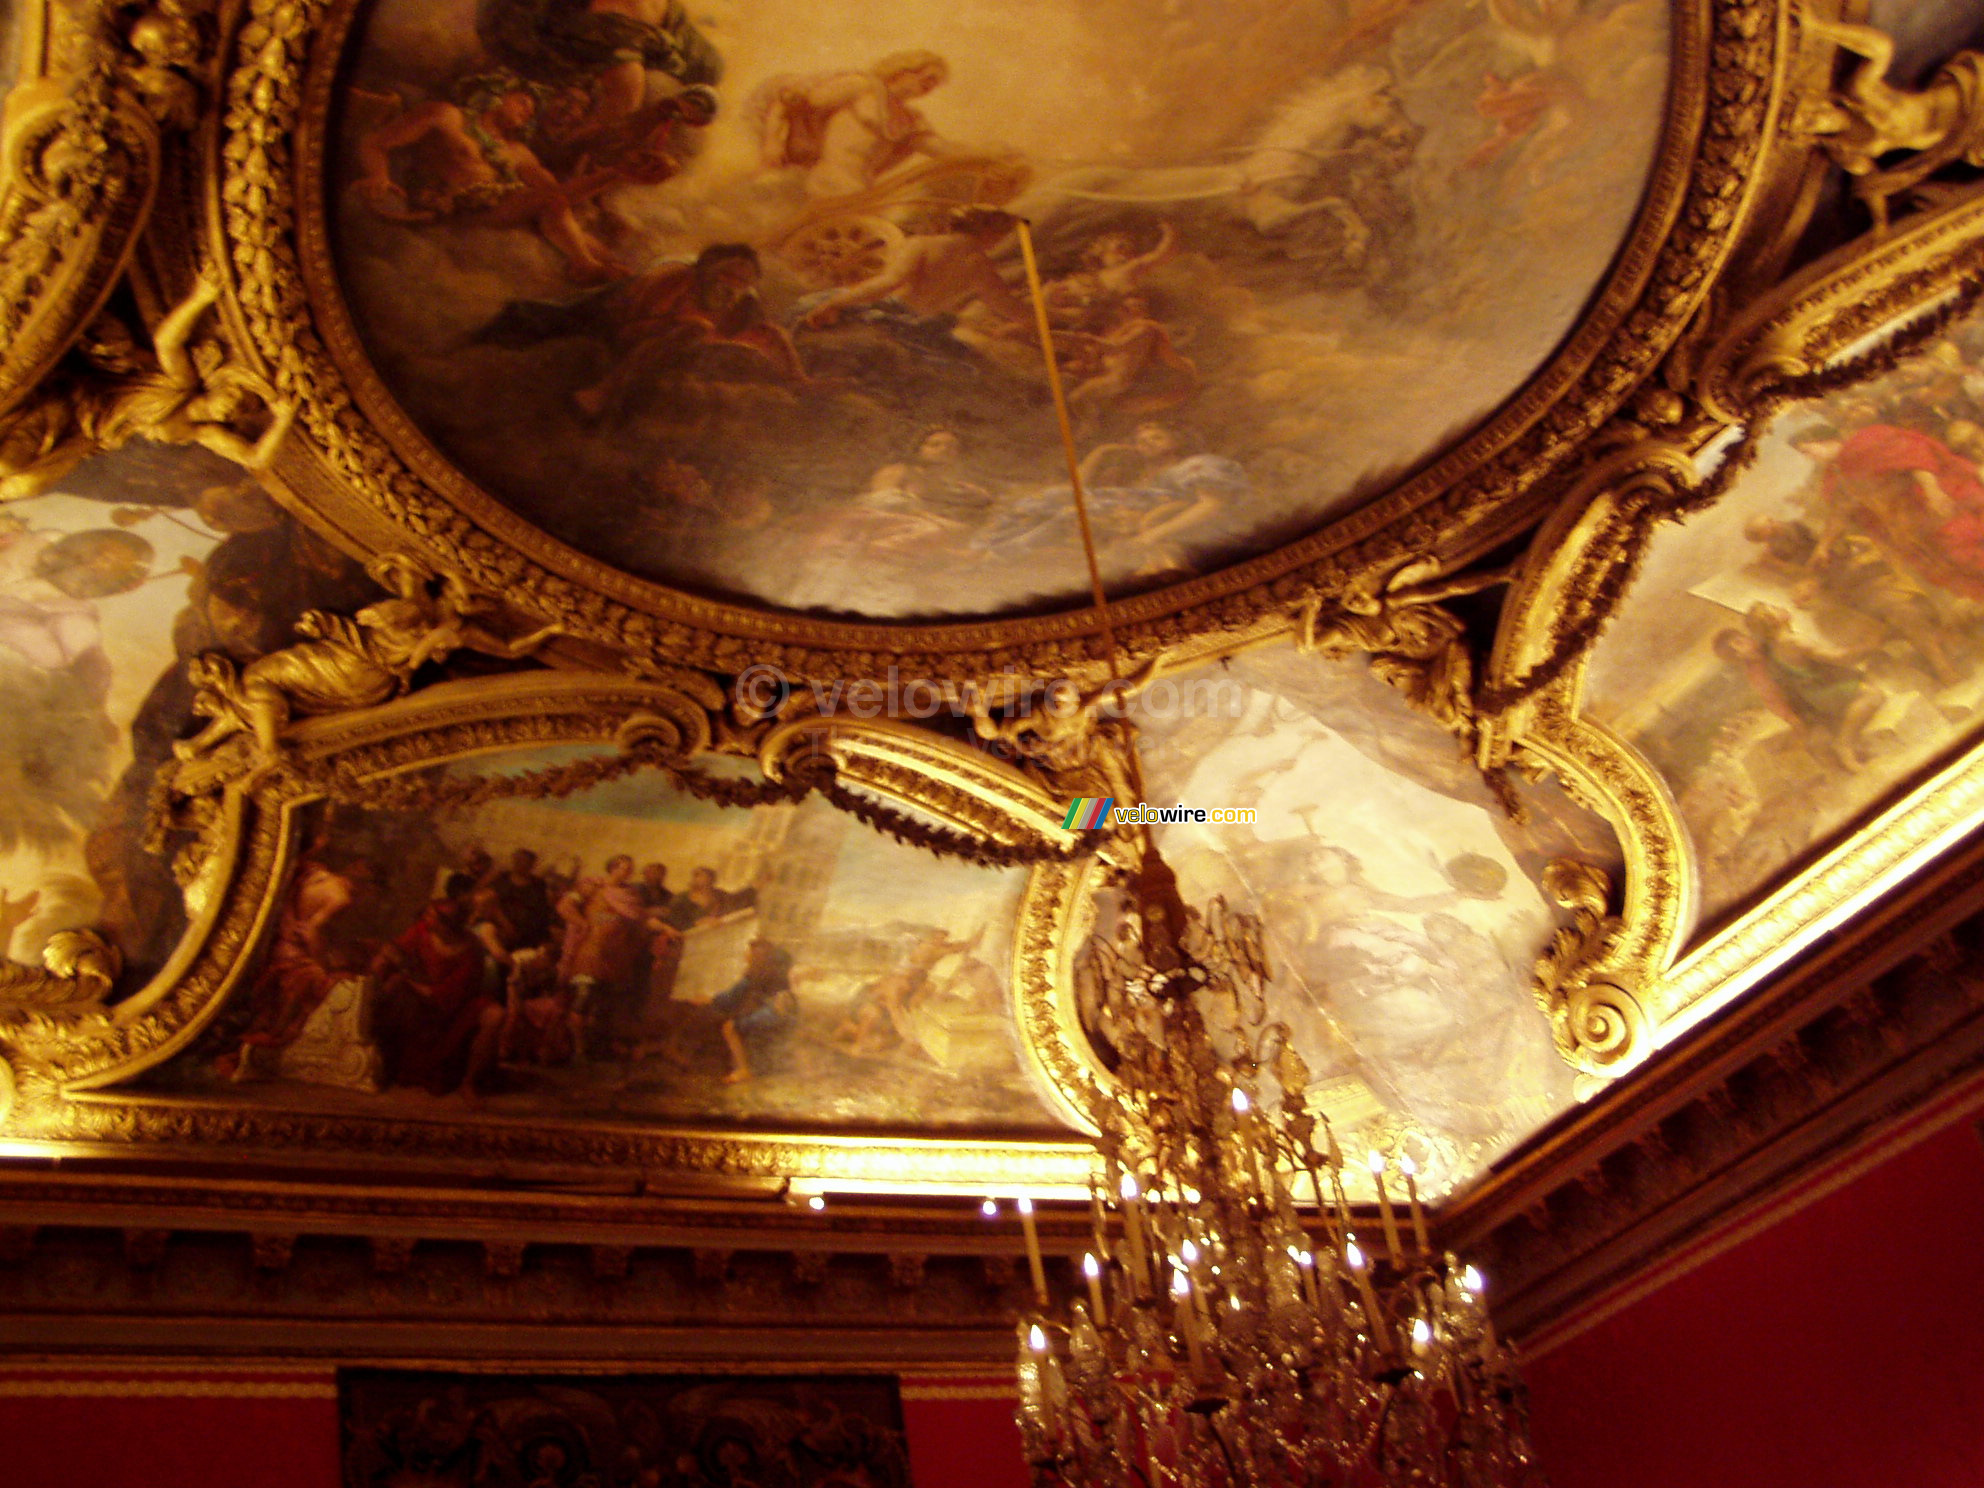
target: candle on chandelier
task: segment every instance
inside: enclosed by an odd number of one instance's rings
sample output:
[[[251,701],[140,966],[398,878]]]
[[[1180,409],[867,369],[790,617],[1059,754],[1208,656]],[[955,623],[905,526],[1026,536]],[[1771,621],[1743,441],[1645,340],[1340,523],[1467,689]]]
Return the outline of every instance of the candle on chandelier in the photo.
[[[1430,1347],[1433,1337],[1433,1332],[1429,1322],[1424,1316],[1414,1317],[1411,1330],[1412,1353],[1416,1356],[1423,1356]]]
[[[1199,1334],[1199,1321],[1192,1294],[1193,1290],[1190,1278],[1183,1269],[1173,1271],[1171,1290],[1174,1301],[1175,1326],[1186,1345],[1190,1370],[1195,1377],[1203,1373],[1202,1343]]]
[[[1020,1214],[1032,1281],[1039,1304],[1044,1307],[1048,1302],[1048,1292],[1031,1199],[1023,1194],[1016,1201],[1015,1206]]]
[[[1082,1269],[1091,1303],[1091,1310],[1097,1326],[1105,1323],[1107,1319],[1101,1282],[1101,1265],[1095,1253],[1085,1253],[1082,1262]]]
[[[1395,1266],[1401,1265],[1402,1253],[1393,1209],[1384,1179],[1386,1161],[1382,1153],[1374,1150],[1368,1156],[1368,1165],[1375,1182],[1379,1202],[1382,1225],[1390,1261]]]
[[[1498,1347],[1492,1318],[1488,1311],[1485,1298],[1486,1280],[1482,1273],[1470,1263],[1463,1271],[1462,1285],[1477,1307],[1481,1309],[1484,1355],[1492,1355]]]
[[[1389,1334],[1370,1279],[1367,1258],[1353,1237],[1347,1237],[1344,1250],[1345,1262],[1350,1270],[1364,1307],[1375,1345],[1380,1349],[1388,1352],[1390,1348]]]
[[[1125,1172],[1121,1180],[1120,1191],[1125,1220],[1125,1232],[1129,1247],[1131,1267],[1137,1279],[1135,1285],[1139,1291],[1147,1279],[1147,1261],[1139,1202],[1139,1186],[1133,1173]]]
[[[1047,1350],[1046,1334],[1039,1324],[1020,1323],[1022,1345],[1017,1374],[1022,1406],[1029,1417],[1039,1424],[1044,1414],[1045,1395],[1041,1373],[1041,1361]]]
[[[1321,1306],[1313,1252],[1301,1250],[1294,1257],[1300,1271],[1305,1295],[1311,1309],[1316,1310]]]
[[[1417,1165],[1414,1159],[1408,1154],[1400,1157],[1400,1168],[1404,1177],[1417,1250],[1422,1254],[1430,1253],[1425,1215],[1418,1195],[1416,1183]]]

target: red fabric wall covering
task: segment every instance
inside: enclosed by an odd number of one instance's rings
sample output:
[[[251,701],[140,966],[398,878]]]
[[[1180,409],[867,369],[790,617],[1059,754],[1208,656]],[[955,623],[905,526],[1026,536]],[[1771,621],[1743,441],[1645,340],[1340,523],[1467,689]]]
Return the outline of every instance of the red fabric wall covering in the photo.
[[[1559,1344],[1540,1339],[1528,1365],[1537,1449],[1554,1488],[1980,1488],[1984,1483],[1984,1144],[1974,1123],[1984,1092],[1975,1086],[1920,1114],[1905,1130],[1810,1184],[1737,1238],[1714,1239],[1635,1288],[1632,1296]]]
[[[340,1488],[335,1380],[330,1371],[220,1366],[135,1365],[74,1367],[0,1366],[0,1482],[11,1488]]]
[[[336,1376],[330,1367],[276,1368],[221,1363],[192,1366],[138,1363],[94,1365],[0,1365],[0,1484],[7,1488],[340,1488]],[[904,1422],[913,1479],[918,1488],[1028,1488],[1014,1416],[1015,1394],[1011,1376],[912,1375],[901,1381]]]
[[[1024,1464],[1018,1428],[1013,1418],[1018,1399],[1012,1374],[988,1376],[904,1376],[901,1385],[905,1431],[915,1488],[1029,1488],[1030,1476]]]

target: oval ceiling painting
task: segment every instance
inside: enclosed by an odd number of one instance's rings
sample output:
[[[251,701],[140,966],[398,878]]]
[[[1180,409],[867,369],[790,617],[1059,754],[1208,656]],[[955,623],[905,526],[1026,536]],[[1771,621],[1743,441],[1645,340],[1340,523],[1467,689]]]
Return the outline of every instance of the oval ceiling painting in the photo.
[[[1031,223],[1052,335],[1108,583],[1117,594],[1156,587],[1263,552],[1358,502],[1476,425],[1532,375],[1571,329],[1630,230],[1662,133],[1670,35],[1660,0],[1346,0],[1237,4],[1229,0],[870,0],[859,7],[765,0],[379,0],[356,35],[329,162],[334,250],[361,341],[391,394],[452,463],[530,525],[613,567],[678,588],[825,615],[931,619],[1049,607],[1086,593],[1085,569],[1017,229]]]

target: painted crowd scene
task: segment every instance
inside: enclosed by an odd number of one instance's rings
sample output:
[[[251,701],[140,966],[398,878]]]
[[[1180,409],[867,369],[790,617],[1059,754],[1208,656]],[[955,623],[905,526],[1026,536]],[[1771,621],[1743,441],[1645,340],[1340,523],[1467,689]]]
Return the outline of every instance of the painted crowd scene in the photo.
[[[836,1125],[1037,1128],[1053,1125],[1022,1068],[1010,995],[1010,949],[1019,888],[1015,875],[943,863],[881,838],[817,800],[745,810],[710,807],[639,777],[558,801],[500,800],[444,815],[323,808],[286,884],[269,941],[248,981],[198,1048],[161,1077],[168,1084],[284,1103],[314,1097],[369,1109],[734,1118]],[[563,754],[549,750],[504,761],[529,770]]]
[[[417,425],[470,477],[538,528],[618,567],[666,582],[801,610],[889,617],[984,613],[1063,601],[1083,591],[1084,566],[1016,229],[1027,219],[1038,242],[1044,304],[1108,582],[1118,591],[1156,586],[1271,546],[1389,481],[1486,415],[1538,367],[1583,309],[1631,227],[1662,129],[1669,24],[1659,0],[1309,0],[1300,4],[881,0],[855,7],[763,0],[382,0],[364,13],[329,164],[339,273],[369,357]]]
[[[1973,315],[1884,377],[1786,412],[1767,436],[1757,461],[1721,504],[1662,536],[1589,671],[1589,709],[1646,755],[1670,782],[1699,860],[1704,914],[1725,914],[1975,732],[1984,709],[1984,323]]]

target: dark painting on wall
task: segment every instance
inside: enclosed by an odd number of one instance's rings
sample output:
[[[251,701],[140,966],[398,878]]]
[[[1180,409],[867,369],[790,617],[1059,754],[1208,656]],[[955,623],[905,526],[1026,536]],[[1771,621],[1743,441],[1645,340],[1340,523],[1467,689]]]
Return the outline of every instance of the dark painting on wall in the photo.
[[[890,1376],[515,1376],[403,1371],[341,1370],[339,1383],[343,1476],[347,1488],[743,1488],[910,1488],[897,1381]]]

